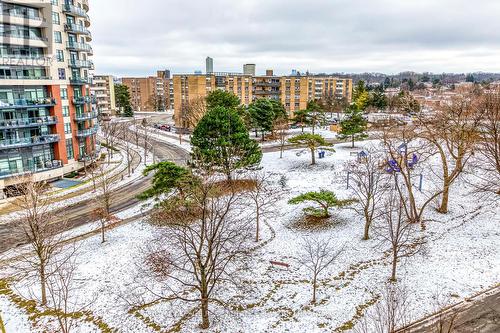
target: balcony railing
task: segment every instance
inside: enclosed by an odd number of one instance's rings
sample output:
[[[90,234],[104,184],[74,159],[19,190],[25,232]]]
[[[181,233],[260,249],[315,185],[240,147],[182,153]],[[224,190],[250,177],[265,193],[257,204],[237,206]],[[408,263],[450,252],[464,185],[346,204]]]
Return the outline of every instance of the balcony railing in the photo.
[[[1,13],[0,15],[5,16],[16,17],[33,20],[38,21],[43,21],[45,20],[41,17],[28,14],[30,13],[24,12],[17,12],[14,10],[9,10],[11,11]]]
[[[93,53],[93,49],[92,48],[89,44],[70,41],[71,42],[67,42],[67,49],[75,51],[81,51],[91,53]]]
[[[79,97],[73,97],[72,102],[74,103],[72,104],[79,105],[90,104],[92,103],[92,99],[91,96],[83,96]]]
[[[75,68],[83,68],[94,69],[94,65],[92,61],[84,60],[77,60],[73,59],[69,61],[69,66]]]
[[[70,84],[73,85],[92,85],[92,83],[93,83],[91,78],[79,77],[73,77],[71,78],[70,79]]]
[[[25,39],[42,41],[47,42],[48,40],[48,38],[39,36],[22,34],[18,34],[7,32],[3,32],[5,33],[1,33],[0,36],[8,38],[16,38]]]
[[[64,27],[66,32],[77,33],[75,34],[91,35],[90,31],[84,27],[84,26],[72,23],[68,23],[64,25]]]
[[[80,17],[87,18],[88,16],[85,10],[76,6],[69,4],[64,4],[63,7],[63,12],[72,15]]]
[[[24,138],[10,139],[0,140],[0,149],[7,149],[23,147],[27,147],[36,145],[40,145],[58,142],[60,140],[60,136],[57,134],[48,134],[32,137]]]
[[[49,116],[44,117],[26,118],[22,119],[4,120],[0,120],[0,129],[22,128],[33,127],[53,125],[57,124],[58,120],[57,117]]]
[[[88,112],[86,113],[76,114],[75,119],[77,121],[85,121],[98,118],[98,112]]]
[[[51,77],[49,76],[24,76],[8,75],[10,76],[4,75],[0,75],[0,79],[7,80],[51,80]]]
[[[51,98],[44,98],[35,100],[29,99],[19,99],[12,101],[14,102],[9,101],[5,102],[5,101],[0,100],[0,109],[22,109],[31,108],[50,107],[55,106],[57,103],[55,99]]]
[[[11,177],[29,174],[42,172],[51,170],[61,168],[63,167],[63,163],[59,160],[55,160],[37,161],[33,160],[33,167],[24,167],[20,169],[8,170],[4,171],[0,171],[0,179],[3,179]]]
[[[280,94],[280,91],[276,90],[257,90],[253,91],[253,94],[258,95],[276,95]]]
[[[82,130],[79,130],[77,133],[77,137],[88,137],[94,135],[98,132],[98,128],[99,128],[96,124],[94,127]]]

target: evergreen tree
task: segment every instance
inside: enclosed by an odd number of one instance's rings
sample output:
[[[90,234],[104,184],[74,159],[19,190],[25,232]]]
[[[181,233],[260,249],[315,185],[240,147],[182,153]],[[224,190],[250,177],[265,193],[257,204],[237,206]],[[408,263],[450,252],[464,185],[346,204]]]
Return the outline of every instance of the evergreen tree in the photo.
[[[163,195],[169,195],[173,190],[177,190],[182,196],[183,189],[186,185],[195,181],[195,178],[190,171],[171,162],[165,161],[149,166],[143,171],[143,175],[148,176],[151,172],[155,172],[152,181],[152,187],[138,196],[139,199],[144,200],[152,198],[158,199]]]
[[[367,122],[363,116],[363,112],[359,110],[355,104],[353,104],[347,108],[345,112],[345,118],[341,122],[341,130],[339,134],[339,138],[343,140],[350,138],[352,141],[352,146],[354,149],[354,144],[356,140],[364,139],[368,137],[366,133],[367,127]]]
[[[308,111],[305,109],[303,110],[298,110],[294,112],[294,116],[293,121],[300,124],[302,132],[303,134],[304,130],[304,127],[308,125],[309,125]]]
[[[370,95],[366,88],[365,83],[363,80],[359,80],[357,84],[355,89],[354,90],[352,99],[353,101],[357,106],[359,110],[364,110],[369,106],[370,100]]]
[[[223,107],[229,109],[236,109],[241,103],[240,99],[232,92],[228,92],[221,90],[217,89],[210,92],[206,98],[207,108],[212,109],[218,107]]]
[[[122,111],[124,116],[128,117],[132,117],[133,115],[133,111],[131,105],[130,99],[131,99],[129,90],[127,86],[122,84],[116,84],[115,87],[115,93],[116,105],[120,111]]]
[[[236,110],[218,106],[209,110],[200,121],[194,131],[191,139],[192,151],[192,162],[196,168],[206,171],[214,170],[223,173],[227,176],[228,180],[232,180],[232,172],[238,169],[251,167],[259,164],[262,158],[262,153],[258,144],[249,138],[249,135],[244,123]]]
[[[326,115],[323,108],[320,103],[314,100],[312,100],[308,102],[306,110],[306,116],[308,119],[307,123],[308,122],[312,127],[312,134],[315,134],[315,129],[316,127],[324,125],[326,122]]]
[[[311,165],[316,165],[316,152],[319,147],[323,147],[323,149],[327,150],[334,151],[333,148],[327,148],[332,145],[327,142],[323,136],[317,134],[313,134],[305,133],[306,134],[301,134],[291,138],[288,141],[293,144],[300,146],[306,146],[310,150],[311,154],[311,158],[312,162]]]
[[[320,208],[312,207],[308,207],[304,209],[304,213],[320,218],[328,218],[331,216],[329,210],[335,207],[341,208],[353,203],[353,200],[339,200],[336,196],[334,192],[329,191],[325,190],[321,190],[320,192],[310,192],[302,194],[292,199],[287,203],[294,205],[300,204],[306,202],[313,202],[320,206]]]
[[[387,98],[384,93],[382,89],[377,89],[371,93],[370,105],[380,110],[384,110],[387,108],[388,102]]]
[[[264,140],[266,132],[270,132],[273,128],[273,124],[275,119],[274,106],[269,99],[258,99],[249,106],[249,113],[252,120],[252,123],[257,131],[257,128],[261,130],[262,140]]]

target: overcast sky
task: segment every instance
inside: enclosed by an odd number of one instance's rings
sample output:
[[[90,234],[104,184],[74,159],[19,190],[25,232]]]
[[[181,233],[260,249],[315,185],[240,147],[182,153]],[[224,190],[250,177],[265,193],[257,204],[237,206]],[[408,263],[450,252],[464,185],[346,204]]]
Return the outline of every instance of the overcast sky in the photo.
[[[461,72],[484,71],[500,72],[500,0],[494,0],[102,0],[90,0],[94,55],[97,74],[130,75],[150,76],[158,69],[170,69],[174,73],[191,73],[196,70],[205,70],[205,57],[214,57],[214,70],[241,72],[243,63],[256,63],[258,74],[269,68],[280,74],[288,74],[293,69],[315,72],[373,72],[396,73],[402,71]]]

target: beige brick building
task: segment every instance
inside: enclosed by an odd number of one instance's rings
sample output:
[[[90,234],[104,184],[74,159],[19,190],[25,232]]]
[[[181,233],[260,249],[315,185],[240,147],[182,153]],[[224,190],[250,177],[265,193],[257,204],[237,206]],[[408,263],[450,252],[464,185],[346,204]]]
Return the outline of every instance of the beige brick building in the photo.
[[[161,112],[172,108],[171,83],[170,73],[167,69],[166,71],[158,71],[156,76],[144,77],[130,77],[122,78],[122,84],[126,85],[129,89],[131,100],[131,104],[134,111],[141,112]]]
[[[115,95],[114,80],[113,76],[107,75],[94,75],[93,79],[93,83],[91,89],[92,95],[96,98],[97,104],[97,108],[101,115],[107,118],[108,117],[116,114],[116,102]]]
[[[280,101],[285,107],[291,118],[296,110],[306,109],[308,101],[321,99],[325,96],[334,96],[339,99],[344,97],[349,103],[352,98],[352,79],[345,79],[329,76],[274,76],[272,70],[268,70],[264,76],[254,76],[242,74],[225,73],[173,75],[174,106],[176,126],[182,127],[181,117],[183,110],[190,102],[207,96],[209,92],[215,89],[230,91],[240,98],[242,105],[248,106],[257,99],[266,98]]]

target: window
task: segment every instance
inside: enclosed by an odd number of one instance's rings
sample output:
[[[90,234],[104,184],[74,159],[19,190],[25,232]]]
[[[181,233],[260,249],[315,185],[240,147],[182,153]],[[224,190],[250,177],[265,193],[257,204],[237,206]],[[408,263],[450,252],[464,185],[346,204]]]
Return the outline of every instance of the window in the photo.
[[[54,5],[58,5],[58,3],[59,5],[58,0],[51,0],[51,3]]]
[[[56,57],[58,62],[64,62],[64,52],[61,50],[56,50]]]
[[[66,123],[65,122],[64,127],[65,134],[71,134],[71,125],[70,123]]]
[[[54,34],[54,39],[55,43],[62,43],[62,33],[59,31],[55,31]]]
[[[67,158],[70,159],[74,159],[74,153],[72,139],[67,139],[66,142],[66,148]]]
[[[60,17],[58,13],[54,12],[52,12],[52,15],[53,23],[59,25],[60,23]]]
[[[64,106],[62,107],[63,117],[68,117],[69,115],[69,106]]]
[[[65,80],[66,78],[66,73],[64,68],[59,68],[58,71],[59,80]]]
[[[61,99],[63,100],[67,100],[68,98],[67,88],[62,88],[61,91]]]

